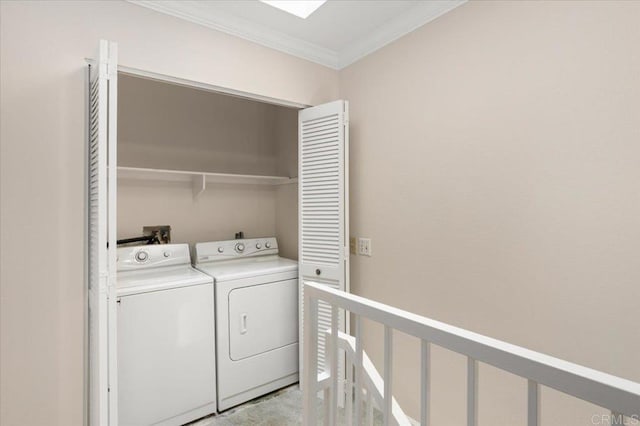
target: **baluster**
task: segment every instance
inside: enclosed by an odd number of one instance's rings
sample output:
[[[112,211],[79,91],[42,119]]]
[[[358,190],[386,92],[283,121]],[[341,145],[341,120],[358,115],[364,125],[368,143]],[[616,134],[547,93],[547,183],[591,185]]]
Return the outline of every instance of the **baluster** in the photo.
[[[363,385],[363,353],[361,331],[361,318],[359,315],[355,317],[355,339],[356,349],[355,372],[355,425],[360,426],[361,424],[362,397]]]
[[[428,426],[430,422],[430,373],[431,353],[430,342],[421,339],[421,424],[423,426]]]
[[[538,383],[532,380],[528,380],[528,426],[539,426],[540,418],[540,387]]]
[[[478,385],[478,365],[477,361],[469,357],[468,356],[467,371],[467,426],[477,426],[477,413],[478,401],[477,397]]]
[[[385,324],[384,341],[384,390],[383,425],[388,426],[391,424],[392,410],[392,358],[393,354],[392,350],[393,342],[393,329]]]
[[[345,419],[347,425],[353,425],[353,360],[351,356],[347,350],[346,353],[346,392]]]
[[[318,324],[317,320],[318,314],[318,304],[317,299],[312,299],[307,291],[305,292],[304,299],[304,323],[308,328],[309,332],[304,334],[304,362],[308,365],[304,365],[305,381],[303,388],[304,406],[304,424],[310,426],[315,426],[317,423],[317,401],[318,381],[317,354],[318,332]]]
[[[332,318],[331,325],[330,348],[330,357],[331,381],[329,407],[330,419],[329,424],[333,426],[337,424],[338,392],[338,370],[339,358],[338,354],[339,350],[337,342],[338,332],[339,308],[332,304],[331,309]]]

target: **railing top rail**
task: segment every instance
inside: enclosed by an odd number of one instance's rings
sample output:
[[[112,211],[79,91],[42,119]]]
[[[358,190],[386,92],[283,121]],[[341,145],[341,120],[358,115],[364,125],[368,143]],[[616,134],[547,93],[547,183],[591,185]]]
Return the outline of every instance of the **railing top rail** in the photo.
[[[638,383],[492,338],[409,312],[355,295],[343,292],[312,282],[305,282],[305,298],[319,299],[416,337],[490,365],[536,382],[626,416],[640,415],[640,383]]]

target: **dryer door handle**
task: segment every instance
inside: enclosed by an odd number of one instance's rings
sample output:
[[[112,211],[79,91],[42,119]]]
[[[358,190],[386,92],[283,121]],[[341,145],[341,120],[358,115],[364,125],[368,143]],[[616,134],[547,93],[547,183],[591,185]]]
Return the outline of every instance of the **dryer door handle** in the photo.
[[[240,334],[246,334],[247,332],[247,315],[246,313],[242,313],[241,315],[240,313]]]

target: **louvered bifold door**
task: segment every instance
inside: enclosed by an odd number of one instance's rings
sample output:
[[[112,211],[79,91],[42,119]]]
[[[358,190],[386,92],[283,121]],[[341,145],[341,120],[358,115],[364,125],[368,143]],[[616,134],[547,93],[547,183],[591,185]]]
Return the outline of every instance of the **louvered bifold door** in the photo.
[[[117,44],[102,40],[96,58],[90,61],[88,75],[88,165],[87,169],[88,203],[88,297],[89,381],[88,409],[90,426],[100,426],[117,425],[117,406],[116,323],[115,319],[116,307],[115,289],[116,269],[116,127],[117,105]]]
[[[348,200],[348,103],[344,101],[336,101],[303,110],[299,114],[299,272],[301,285],[300,290],[300,344],[302,356],[303,329],[303,282],[311,281],[344,291],[348,291]],[[318,328],[319,332],[318,365],[320,370],[324,370],[325,350],[324,331],[331,326],[331,309],[328,304],[320,303],[318,311]],[[339,329],[346,332],[345,312],[339,314]],[[303,359],[300,355],[300,369],[303,370]],[[343,365],[340,365],[340,375],[344,372]]]

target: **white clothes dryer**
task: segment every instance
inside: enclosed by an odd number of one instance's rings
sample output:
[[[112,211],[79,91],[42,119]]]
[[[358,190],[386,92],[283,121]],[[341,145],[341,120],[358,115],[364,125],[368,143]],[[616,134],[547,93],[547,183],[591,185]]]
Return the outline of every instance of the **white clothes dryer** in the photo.
[[[214,278],[216,311],[217,363],[217,379],[218,411],[224,410],[298,381],[298,262],[278,256],[278,246],[275,238],[261,238],[199,243],[195,245],[196,267]]]
[[[117,310],[118,396],[118,426],[132,426],[153,425],[174,426],[184,424],[209,414],[216,412],[214,302],[213,281],[211,277],[194,269],[191,265],[189,246],[185,244],[171,244],[118,248],[117,275],[118,306]]]

